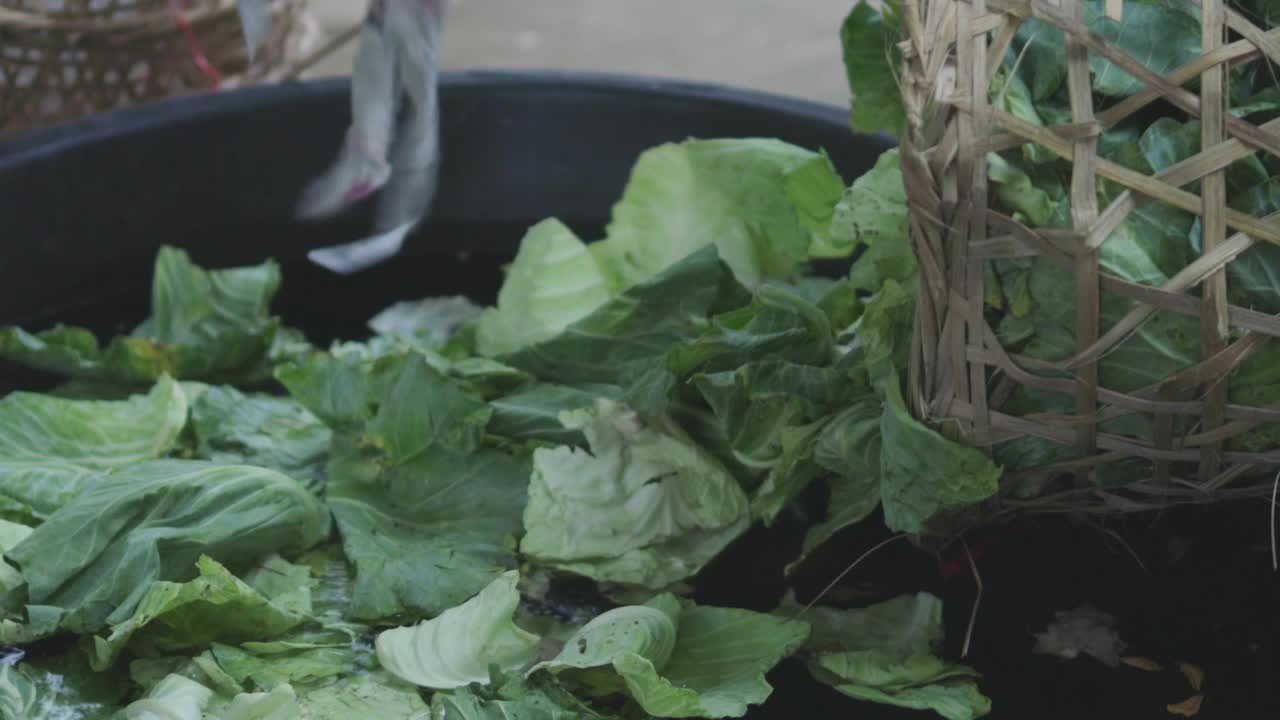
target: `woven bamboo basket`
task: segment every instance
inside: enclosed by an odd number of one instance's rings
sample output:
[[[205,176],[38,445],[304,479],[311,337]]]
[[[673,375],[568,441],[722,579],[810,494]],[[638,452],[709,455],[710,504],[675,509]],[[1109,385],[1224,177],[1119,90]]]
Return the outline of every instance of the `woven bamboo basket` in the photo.
[[[0,136],[149,101],[193,92],[273,81],[286,73],[291,60],[307,52],[316,42],[319,26],[306,12],[306,0],[275,0],[273,26],[262,48],[249,58],[235,0],[0,0]]]
[[[1280,420],[1280,403],[1254,402],[1241,372],[1259,377],[1280,336],[1280,317],[1241,303],[1231,287],[1232,266],[1267,244],[1280,244],[1280,216],[1233,209],[1227,190],[1228,167],[1253,156],[1268,162],[1280,155],[1280,118],[1256,125],[1246,112],[1234,112],[1227,82],[1234,67],[1280,65],[1280,33],[1219,0],[1165,0],[1165,5],[1180,5],[1201,24],[1199,55],[1158,72],[1101,31],[1139,9],[1139,0],[1100,0],[1090,8],[1075,0],[901,0],[901,82],[907,120],[901,139],[901,164],[909,205],[909,237],[922,274],[906,390],[913,413],[948,437],[994,453],[1028,439],[1057,448],[1043,463],[1006,469],[996,503],[1002,509],[1099,513],[1139,511],[1179,504],[1272,495],[1280,449],[1265,439]],[[1068,280],[1075,313],[1058,357],[1027,352],[1026,345],[1010,341],[992,321],[992,266],[1012,262],[1055,266]],[[1028,22],[1061,31],[1070,116],[1037,124],[1001,108],[998,84],[1020,26]],[[1199,246],[1158,284],[1137,281],[1112,272],[1103,256],[1118,227],[1136,212],[1160,203],[1198,218]],[[996,207],[988,153],[1021,152],[1029,146],[1069,162],[1070,217],[1062,227],[1033,227]],[[1139,172],[1100,153],[1099,140],[1108,130],[1145,112],[1199,121],[1199,150],[1157,172]],[[1125,344],[1157,322],[1189,324],[1195,350],[1183,365],[1140,387],[1108,379],[1104,363]],[[1090,62],[1122,70],[1138,84],[1130,94],[1096,102]],[[1056,411],[1022,411],[1015,398],[1030,391],[1055,394],[1065,406]],[[1099,482],[1099,471],[1110,468],[1110,482]],[[1019,495],[1029,482],[1040,490]]]

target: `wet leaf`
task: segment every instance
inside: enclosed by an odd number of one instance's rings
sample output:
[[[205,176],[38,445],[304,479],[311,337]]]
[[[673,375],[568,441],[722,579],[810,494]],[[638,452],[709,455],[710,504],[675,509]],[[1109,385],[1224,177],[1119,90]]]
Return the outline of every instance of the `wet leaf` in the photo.
[[[1198,692],[1202,690],[1204,677],[1204,672],[1199,666],[1189,663],[1180,663],[1179,668],[1187,679],[1193,690]]]
[[[1140,657],[1127,656],[1120,658],[1120,662],[1131,667],[1148,672],[1160,672],[1164,669],[1162,665],[1152,659]]]
[[[1193,717],[1199,714],[1204,699],[1203,695],[1198,694],[1179,703],[1167,705],[1167,709],[1170,713],[1186,717]]]

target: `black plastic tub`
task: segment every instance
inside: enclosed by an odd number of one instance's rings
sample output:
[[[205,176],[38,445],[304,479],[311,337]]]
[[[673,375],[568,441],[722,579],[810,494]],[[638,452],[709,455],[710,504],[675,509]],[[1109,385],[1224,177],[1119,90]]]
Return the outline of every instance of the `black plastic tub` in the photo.
[[[478,72],[446,75],[442,83],[444,177],[430,218],[394,260],[362,273],[344,277],[317,267],[304,258],[309,249],[359,239],[371,225],[372,201],[324,224],[298,222],[293,215],[300,190],[330,163],[350,119],[347,81],[301,83],[163,102],[30,134],[0,146],[0,323],[39,331],[59,322],[88,326],[103,339],[130,330],[147,315],[153,258],[161,245],[181,246],[206,268],[255,263],[272,256],[283,265],[284,283],[273,310],[317,343],[365,337],[369,317],[393,302],[435,295],[464,294],[479,302],[493,302],[502,279],[501,266],[512,258],[525,229],[546,217],[558,217],[586,239],[599,238],[639,153],[658,144],[694,137],[772,137],[827,152],[846,182],[869,170],[894,139],[852,133],[846,109],[720,87],[644,78],[555,73]],[[772,607],[782,590],[782,552],[797,553],[798,533],[782,546],[768,533],[745,544],[748,566],[735,554],[717,563],[707,584],[738,595],[716,598],[728,604]],[[769,707],[755,710],[750,717],[799,717],[818,691],[823,712],[863,710],[863,717],[916,717],[916,713],[862,706],[814,683],[802,667],[791,663],[770,677],[779,689]],[[18,389],[42,389],[55,380],[0,362],[0,395]],[[764,547],[772,548],[778,570],[762,585],[746,569]]]

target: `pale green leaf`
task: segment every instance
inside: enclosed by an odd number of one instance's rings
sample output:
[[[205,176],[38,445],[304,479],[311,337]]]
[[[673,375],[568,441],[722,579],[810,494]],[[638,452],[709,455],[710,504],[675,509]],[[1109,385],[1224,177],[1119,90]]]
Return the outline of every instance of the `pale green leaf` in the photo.
[[[668,353],[667,364],[671,371],[682,378],[696,372],[719,372],[736,370],[751,362],[777,360],[815,366],[829,365],[833,361],[834,339],[828,316],[816,305],[782,286],[767,284],[757,288],[750,304],[712,317],[695,338],[675,344]]]
[[[27,537],[31,533],[32,527],[0,519],[0,594],[5,593],[22,585],[25,581],[18,570],[4,560],[2,553],[6,553]],[[0,630],[0,642],[4,642],[4,633]]]
[[[589,671],[606,668],[619,678],[626,691],[650,716],[720,718],[745,716],[749,707],[764,702],[773,690],[764,677],[773,666],[800,648],[810,633],[806,623],[734,608],[700,607],[664,594],[643,606],[614,609],[590,622],[567,641],[564,653],[537,669],[590,679]],[[592,684],[600,694],[616,692],[614,687],[596,680]],[[669,625],[675,625],[675,644],[671,647]]]
[[[788,172],[784,179],[784,187],[788,201],[795,210],[800,221],[810,234],[808,254],[814,258],[834,258],[847,256],[852,249],[844,245],[844,239],[830,237],[831,221],[837,205],[844,195],[845,185],[826,152],[822,152],[807,162]]]
[[[503,680],[496,679],[491,687],[487,688],[474,685],[451,692],[436,693],[432,699],[432,719],[437,720],[605,720],[612,717],[597,713],[557,684],[553,678],[542,676],[526,679],[516,676]]]
[[[583,431],[591,450],[568,447],[535,450],[521,552],[537,562],[596,579],[659,589],[695,574],[748,526],[748,501],[736,481],[720,463],[689,440],[674,424],[659,419],[648,423],[616,401],[600,399],[593,408],[561,414],[563,425]]]
[[[992,703],[979,692],[976,683],[978,673],[966,666],[938,658],[944,636],[942,603],[936,596],[922,592],[902,596],[865,608],[842,610],[814,606],[803,611],[803,617],[813,626],[806,648],[810,653],[809,668],[815,678],[854,698],[913,709],[933,710],[948,720],[970,720],[987,715]],[[789,596],[781,607],[789,616],[801,610]]]
[[[337,451],[326,497],[337,521],[347,556],[358,569],[350,615],[358,620],[436,614],[471,597],[502,572],[514,566],[513,538],[519,531],[529,473],[527,460],[489,449],[468,456],[443,450],[424,453],[404,464],[382,470],[373,462],[350,456],[352,451]]]
[[[695,252],[651,279],[628,289],[555,337],[503,358],[505,362],[544,381],[580,387],[584,385],[610,385],[629,390],[646,383],[646,376],[665,371],[663,360],[674,343],[697,336],[708,317],[746,305],[750,297],[721,260],[714,245]]]
[[[460,329],[479,319],[482,309],[464,296],[426,298],[415,302],[402,302],[389,306],[369,321],[369,328],[378,334],[409,337],[422,342],[429,348],[440,348],[446,345]]]
[[[355,649],[355,641],[341,633],[307,631],[292,634],[277,642],[247,643],[239,647],[215,643],[211,645],[210,652],[221,670],[238,683],[251,683],[260,689],[269,690],[284,685],[297,683],[314,684],[346,675],[358,668],[359,656]]]
[[[275,471],[245,466],[218,465],[200,461],[161,460],[144,463],[104,476],[55,513],[5,556],[22,570],[28,586],[28,615],[39,630],[61,629],[84,634],[128,619],[156,581],[185,582],[196,577],[196,562],[203,554],[232,569],[249,568],[269,548],[283,554],[301,552],[326,537],[331,527],[327,510],[297,482]],[[64,541],[76,536],[75,544]]]
[[[217,720],[297,720],[302,717],[293,688],[288,685],[282,685],[269,692],[261,693],[241,693],[234,697],[228,705],[217,714]]]
[[[126,706],[121,713],[122,720],[202,720],[205,711],[214,699],[214,691],[196,681],[180,675],[171,675],[161,680],[145,697]]]
[[[856,179],[835,209],[832,218],[830,233],[833,242],[847,244],[850,248],[866,246],[864,253],[854,262],[850,277],[855,289],[876,291],[885,278],[903,282],[916,274],[916,264],[907,235],[907,205],[898,149],[893,148],[880,155],[872,169]]]
[[[829,477],[830,493],[827,516],[823,521],[810,527],[806,534],[798,563],[840,531],[861,521],[873,512],[880,503],[880,466],[882,405],[876,398],[863,398],[835,417],[824,429],[817,441],[814,454],[815,462],[833,475]]]
[[[399,371],[390,377],[386,392],[378,398],[378,410],[367,426],[365,439],[385,452],[387,462],[393,465],[403,463],[434,447],[465,453],[476,449],[482,441],[492,410],[483,402],[467,393],[429,366],[422,356],[415,354],[408,357]]]
[[[480,447],[493,409],[430,366],[428,359],[415,352],[366,357],[363,350],[344,348],[283,369],[279,374],[294,395],[339,431],[334,434],[325,497],[336,519],[347,556],[358,571],[349,613],[360,620],[431,616],[460,603],[481,590],[500,573],[514,566],[514,538],[519,532],[529,474],[528,458]]]
[[[551,338],[607,301],[612,296],[606,278],[593,255],[568,227],[556,220],[546,220],[529,229],[506,276],[495,307],[484,310],[476,330],[477,348],[482,355],[491,356],[503,355]]]
[[[90,672],[85,662],[76,653],[57,657],[25,658],[15,665],[8,662],[0,663],[0,718],[19,720],[97,720],[110,715],[124,696],[125,690],[120,677],[109,674],[98,675]]]
[[[830,177],[822,180],[816,194],[809,189],[800,192],[801,178],[791,175],[823,157],[815,152],[774,139],[749,138],[741,139],[695,139],[657,146],[642,153],[633,167],[621,199],[615,204],[605,239],[593,249],[621,289],[648,280],[705,246],[713,243],[740,281],[751,287],[768,278],[791,280],[808,258],[813,237],[811,222],[823,212],[817,207],[829,193]]]
[[[569,445],[583,445],[586,441],[580,430],[565,427],[559,420],[561,412],[578,410],[592,406],[597,398],[604,397],[618,398],[620,389],[610,386],[575,386],[539,383],[530,387],[490,401],[494,413],[488,428],[490,434],[520,441],[534,440]]]
[[[446,610],[439,616],[414,626],[397,628],[379,633],[376,644],[378,659],[387,672],[415,685],[436,690],[458,688],[474,683],[489,683],[491,664],[506,670],[520,670],[535,659],[539,638],[514,624],[513,615],[520,601],[518,589],[519,572],[511,571],[502,575],[478,594],[457,607]]]
[[[93,484],[102,473],[160,457],[172,450],[187,420],[188,402],[179,384],[164,376],[148,393],[117,401],[76,401],[29,393],[13,393],[0,400],[0,493],[27,507],[36,518],[46,518]]]
[[[414,687],[379,672],[357,674],[343,679],[335,683],[312,689],[300,695],[299,700],[303,720],[349,720],[355,719],[433,720],[427,705]]]
[[[714,414],[738,460],[757,468],[769,468],[783,455],[781,435],[788,427],[805,425],[826,415],[848,402],[856,387],[851,374],[827,367],[769,360],[744,365],[734,370],[695,375],[691,380]]]
[[[294,333],[278,332],[278,322],[269,313],[270,304],[281,283],[279,267],[271,260],[261,265],[208,271],[196,266],[184,251],[166,246],[157,254],[152,284],[150,317],[130,335],[116,338],[103,348],[91,332],[82,328],[60,326],[34,335],[17,328],[0,328],[0,356],[32,367],[68,376],[145,386],[165,375],[181,379],[240,381],[263,379],[274,361],[301,351],[306,343]]]
[[[279,267],[273,260],[254,266],[207,271],[194,264],[183,250],[164,246],[157,255],[152,287],[152,317],[134,334],[185,350],[180,354],[181,366],[173,374],[184,379],[198,379],[230,372],[251,372],[269,350],[274,336],[276,322],[269,314],[271,303],[282,282]]]
[[[290,399],[257,394],[249,395],[227,386],[213,386],[204,390],[191,402],[191,425],[197,440],[196,452],[199,457],[221,463],[253,465],[281,471],[316,492],[322,486],[332,432],[314,415],[299,403]]]
[[[611,665],[616,657],[622,654],[634,654],[644,658],[658,668],[665,667],[675,648],[679,618],[683,609],[679,601],[669,593],[653,598],[647,605],[626,606],[607,611],[588,622],[567,639],[563,649],[555,658],[538,664],[530,670],[530,674],[543,670],[558,674],[568,670],[586,670]]]
[[[913,418],[906,407],[896,377],[886,385],[887,392],[881,424],[881,494],[886,524],[893,530],[912,533],[921,532],[932,517],[941,511],[981,502],[996,492],[1001,469],[979,450],[949,440]]]
[[[270,639],[281,635],[306,621],[311,610],[309,569],[291,565],[279,557],[269,559],[241,580],[211,558],[202,555],[197,562],[199,577],[183,583],[159,581],[152,584],[131,617],[112,626],[110,634],[93,638],[93,666],[98,671],[110,666],[128,644],[147,655],[205,646],[212,641],[233,642]]]
[[[779,456],[752,497],[752,515],[765,521],[766,525],[771,525],[790,501],[823,473],[814,458],[817,442],[829,419],[825,417],[812,423],[784,428],[777,436]]]
[[[851,123],[854,130],[861,132],[884,132],[899,136],[904,128],[906,116],[899,84],[902,62],[901,53],[897,46],[902,39],[898,0],[882,0],[875,3],[857,2],[842,24],[840,36],[846,73],[852,97]]]
[[[1121,22],[1110,21],[1104,14],[1104,0],[1089,0],[1085,4],[1085,17],[1090,29],[1128,54],[1156,75],[1163,76],[1197,58],[1199,54],[1200,38],[1199,12],[1193,7],[1171,0],[1127,3]],[[1090,53],[1089,60],[1095,92],[1110,96],[1127,96],[1144,89],[1148,86],[1095,53]]]

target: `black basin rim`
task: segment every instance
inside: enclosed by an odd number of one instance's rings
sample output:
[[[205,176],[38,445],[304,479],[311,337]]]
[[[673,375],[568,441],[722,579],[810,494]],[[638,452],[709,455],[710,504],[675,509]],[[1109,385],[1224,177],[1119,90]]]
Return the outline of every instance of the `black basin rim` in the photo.
[[[287,105],[305,98],[350,92],[348,78],[330,78],[244,88],[227,92],[199,94],[160,100],[19,134],[0,143],[0,173],[8,172],[21,165],[36,162],[47,156],[73,151],[75,147],[104,142],[154,129],[238,114],[261,107]],[[467,70],[442,73],[441,89],[514,90],[553,93],[602,93],[650,96],[657,100],[685,99],[719,103],[802,116],[843,128],[848,128],[848,111],[837,106],[778,94],[723,85],[642,75],[553,70]],[[868,136],[882,143],[897,144],[896,138],[880,133]]]

